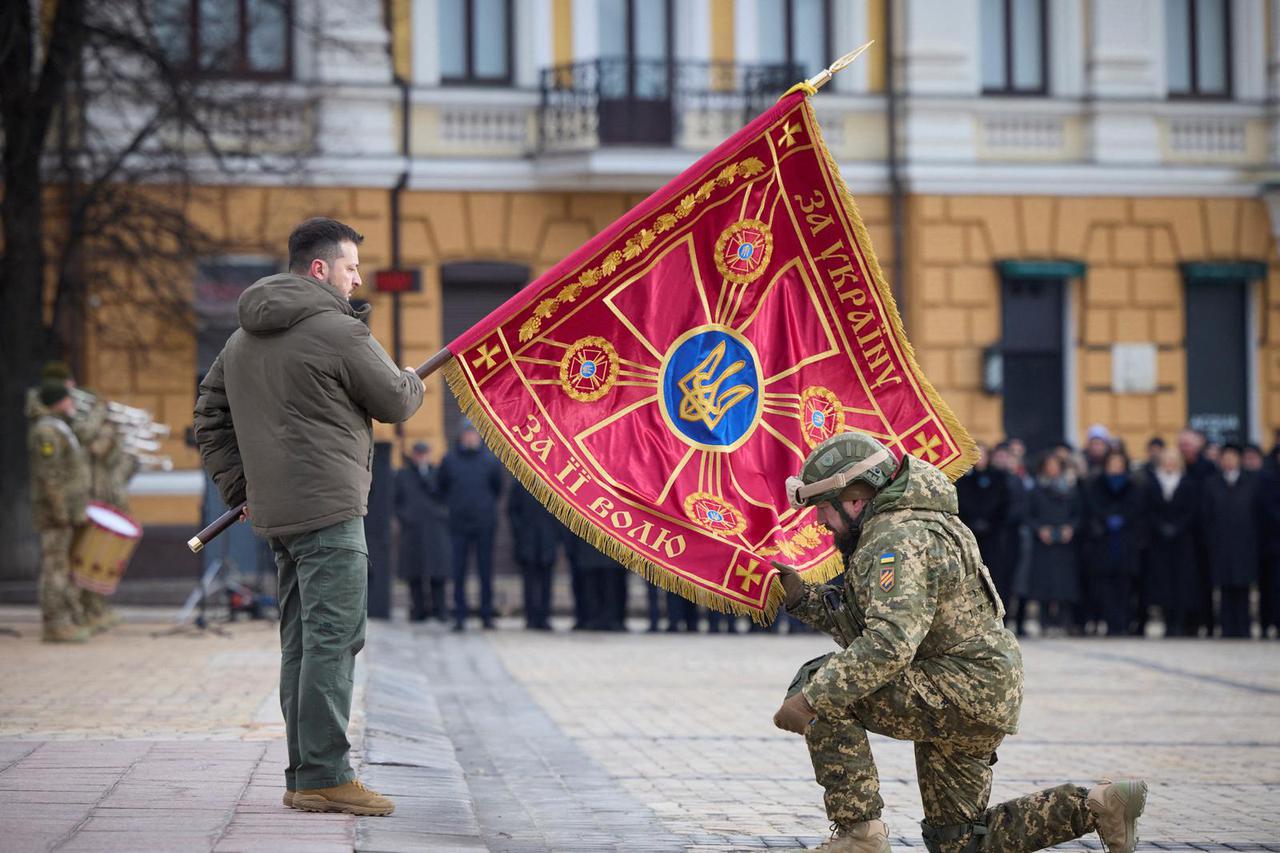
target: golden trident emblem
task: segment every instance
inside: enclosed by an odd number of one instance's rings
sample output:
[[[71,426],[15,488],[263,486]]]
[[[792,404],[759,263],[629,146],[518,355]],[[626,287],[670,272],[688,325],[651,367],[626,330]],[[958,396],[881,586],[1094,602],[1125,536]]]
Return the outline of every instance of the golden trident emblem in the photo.
[[[721,393],[719,389],[722,383],[745,366],[745,360],[739,360],[731,364],[716,378],[717,373],[726,350],[726,342],[722,341],[694,368],[677,383],[684,395],[679,406],[679,415],[682,420],[693,422],[701,421],[710,429],[714,429],[729,409],[741,402],[755,392],[749,385],[737,385]]]

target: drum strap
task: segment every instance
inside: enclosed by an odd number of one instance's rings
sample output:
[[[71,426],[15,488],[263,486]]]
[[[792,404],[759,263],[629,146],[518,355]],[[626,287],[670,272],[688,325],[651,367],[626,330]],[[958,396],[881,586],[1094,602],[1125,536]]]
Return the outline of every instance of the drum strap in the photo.
[[[63,433],[71,445],[74,450],[79,450],[80,446],[74,432],[67,422],[61,418],[49,415],[42,415],[39,420],[50,424],[56,429]]]

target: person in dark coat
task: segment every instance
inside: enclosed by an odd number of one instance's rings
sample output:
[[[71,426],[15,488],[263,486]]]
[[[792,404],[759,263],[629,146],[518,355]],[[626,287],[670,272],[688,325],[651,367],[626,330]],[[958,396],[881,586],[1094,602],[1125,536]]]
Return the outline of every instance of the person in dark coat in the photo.
[[[1146,501],[1141,482],[1130,473],[1129,460],[1123,451],[1114,448],[1104,457],[1102,472],[1088,483],[1085,490],[1085,528],[1088,538],[1085,550],[1085,571],[1089,578],[1088,589],[1094,600],[1095,611],[1106,625],[1108,636],[1127,635],[1133,608],[1132,603],[1141,566],[1141,554],[1145,539]]]
[[[423,621],[430,616],[440,621],[446,621],[445,596],[445,582],[451,572],[450,538],[447,524],[448,510],[437,498],[437,467],[430,463],[430,446],[424,442],[417,442],[394,478],[394,503],[396,517],[399,523],[399,576],[408,583],[411,602],[410,617],[411,621]]]
[[[1220,608],[1218,623],[1223,637],[1250,637],[1249,593],[1251,585],[1256,582],[1259,559],[1260,527],[1259,474],[1241,470],[1241,450],[1238,445],[1228,444],[1223,447],[1220,459],[1221,471],[1207,481],[1204,488],[1202,519],[1210,555],[1210,568],[1213,585],[1219,590]]]
[[[1064,632],[1072,628],[1072,612],[1080,597],[1079,565],[1076,535],[1082,521],[1083,509],[1078,487],[1065,470],[1061,461],[1055,454],[1047,454],[1040,462],[1035,485],[1030,494],[1027,521],[1032,533],[1032,551],[1028,598],[1038,601],[1042,628]]]
[[[1017,589],[1016,581],[1022,548],[1022,536],[1029,506],[1029,493],[1017,469],[1017,460],[1008,441],[996,445],[991,454],[991,470],[1004,472],[1009,495],[1008,511],[995,555],[999,564],[989,566],[999,594],[1010,616],[1015,616],[1016,633],[1020,636],[1026,635],[1024,627],[1026,606],[1025,595]]]
[[[975,466],[955,483],[961,520],[975,535],[983,561],[987,566],[1003,599],[1008,589],[1013,566],[1007,556],[1012,495],[1009,474],[991,465],[987,446],[978,444],[979,458]]]
[[[585,540],[571,533],[564,540],[572,571],[578,575],[579,580],[575,590],[575,630],[600,631],[625,631],[625,616],[627,569]]]
[[[667,632],[675,633],[683,630],[692,633],[698,633],[700,629],[700,615],[696,604],[671,591],[667,592]]]
[[[526,627],[531,630],[551,631],[550,617],[553,569],[562,537],[562,525],[539,501],[522,486],[518,484],[513,487],[508,499],[508,512],[514,540],[514,555],[523,577],[523,599]]]
[[[452,543],[455,631],[464,630],[469,611],[466,592],[467,558],[474,551],[481,592],[480,614],[484,628],[493,628],[492,581],[492,557],[497,503],[502,491],[505,474],[500,463],[483,445],[479,435],[473,426],[466,424],[461,430],[456,444],[442,460],[438,473],[438,493],[448,508]]]
[[[1198,523],[1201,499],[1200,482],[1185,474],[1182,455],[1175,448],[1167,448],[1161,453],[1157,467],[1150,472],[1147,493],[1147,527],[1149,535],[1146,562],[1147,600],[1161,608],[1166,636],[1182,636],[1196,633],[1194,614],[1199,603],[1194,599],[1199,595],[1195,548],[1195,533]]]
[[[1190,633],[1198,633],[1202,628],[1210,635],[1213,627],[1212,596],[1213,587],[1210,577],[1210,558],[1203,524],[1197,524],[1193,536],[1193,545],[1196,562],[1196,582],[1193,608],[1190,617],[1196,628]],[[1197,430],[1187,428],[1180,432],[1177,439],[1178,450],[1183,456],[1185,475],[1198,485],[1202,493],[1207,480],[1217,474],[1217,466],[1204,454],[1207,443],[1205,435]]]

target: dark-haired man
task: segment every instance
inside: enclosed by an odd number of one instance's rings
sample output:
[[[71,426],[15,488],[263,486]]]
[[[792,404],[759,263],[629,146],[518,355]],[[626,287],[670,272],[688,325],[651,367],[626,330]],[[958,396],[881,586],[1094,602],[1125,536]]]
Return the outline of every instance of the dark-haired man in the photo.
[[[367,510],[373,448],[371,419],[392,423],[408,419],[421,405],[424,385],[411,368],[398,369],[366,327],[369,306],[355,310],[348,301],[360,284],[358,248],[363,236],[337,220],[318,218],[302,222],[289,237],[290,272],[261,279],[243,293],[238,303],[239,329],[232,335],[201,384],[195,411],[195,432],[203,460],[228,506],[246,500],[255,531],[269,540],[278,568],[282,657],[280,694],[288,741],[285,805],[307,811],[332,811],[364,815],[389,815],[395,804],[358,783],[350,764],[346,731],[350,712],[354,658],[364,644],[368,559],[362,519]]]

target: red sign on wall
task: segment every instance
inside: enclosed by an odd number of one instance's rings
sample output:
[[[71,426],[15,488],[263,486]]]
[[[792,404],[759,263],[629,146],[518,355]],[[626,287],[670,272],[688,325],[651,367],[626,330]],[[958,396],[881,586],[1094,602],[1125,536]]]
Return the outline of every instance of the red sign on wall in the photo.
[[[383,293],[410,292],[421,292],[421,286],[420,269],[386,269],[377,271],[374,278],[375,291]]]

